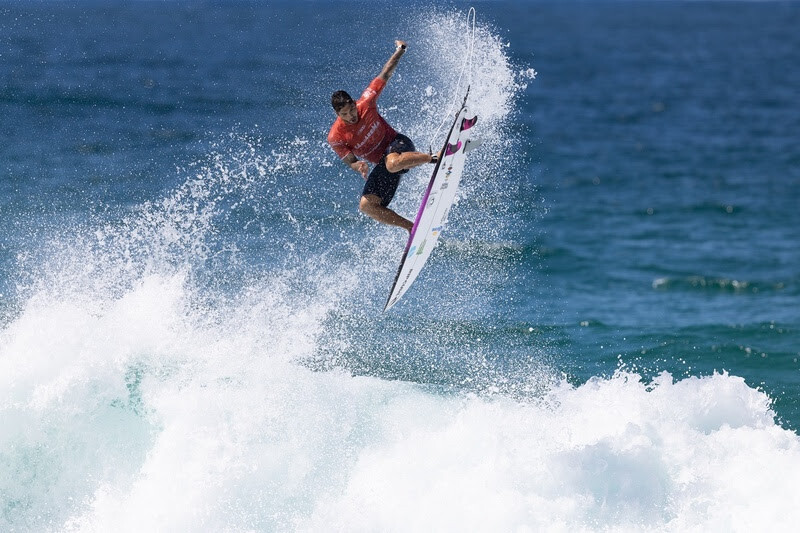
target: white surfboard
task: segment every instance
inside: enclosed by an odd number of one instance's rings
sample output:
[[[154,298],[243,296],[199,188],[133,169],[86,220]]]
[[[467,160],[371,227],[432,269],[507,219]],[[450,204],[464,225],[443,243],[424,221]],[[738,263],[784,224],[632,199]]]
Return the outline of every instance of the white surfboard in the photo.
[[[447,220],[448,215],[455,198],[465,163],[466,154],[478,144],[475,140],[470,140],[471,129],[477,121],[477,117],[469,114],[465,101],[457,114],[444,145],[441,158],[435,167],[418,211],[384,310],[391,308],[405,293],[416,279],[438,241],[439,236]]]

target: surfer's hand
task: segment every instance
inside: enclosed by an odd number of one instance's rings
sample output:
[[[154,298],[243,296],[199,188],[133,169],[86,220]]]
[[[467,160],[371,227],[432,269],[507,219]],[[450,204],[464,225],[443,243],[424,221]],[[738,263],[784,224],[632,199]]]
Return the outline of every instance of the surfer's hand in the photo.
[[[367,179],[369,169],[368,165],[365,161],[359,160],[352,164],[351,167],[354,170],[360,173],[365,180]]]
[[[404,50],[407,48],[407,44],[404,41],[398,40],[395,41],[396,48],[400,50]]]

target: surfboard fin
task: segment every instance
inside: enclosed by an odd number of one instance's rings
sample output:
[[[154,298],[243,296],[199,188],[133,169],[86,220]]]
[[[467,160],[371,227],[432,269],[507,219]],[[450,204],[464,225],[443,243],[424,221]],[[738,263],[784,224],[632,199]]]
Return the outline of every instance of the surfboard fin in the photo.
[[[479,138],[472,138],[467,140],[464,149],[465,154],[477,148],[481,145],[483,141]]]
[[[470,119],[463,119],[460,127],[461,131],[467,130],[473,126],[477,123],[477,116],[474,117]]]
[[[450,156],[455,154],[458,152],[462,145],[461,141],[457,141],[457,143],[456,144],[452,144],[448,143],[446,146],[445,152],[444,156]]]

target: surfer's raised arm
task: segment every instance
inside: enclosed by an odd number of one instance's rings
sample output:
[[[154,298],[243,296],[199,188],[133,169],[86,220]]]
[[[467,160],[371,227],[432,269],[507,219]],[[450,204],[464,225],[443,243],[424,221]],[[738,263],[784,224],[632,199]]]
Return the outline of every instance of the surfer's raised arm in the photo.
[[[385,65],[378,77],[386,83],[390,79],[398,65],[400,57],[405,53],[407,46],[405,42],[397,39],[395,42],[396,47],[395,51]]]

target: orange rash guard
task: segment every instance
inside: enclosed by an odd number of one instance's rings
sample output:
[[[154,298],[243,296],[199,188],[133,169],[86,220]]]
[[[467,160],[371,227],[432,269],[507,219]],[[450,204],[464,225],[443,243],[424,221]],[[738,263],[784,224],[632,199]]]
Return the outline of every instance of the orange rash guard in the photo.
[[[338,116],[331,129],[328,136],[328,142],[341,159],[351,153],[374,164],[379,164],[387,147],[397,134],[379,113],[377,107],[377,101],[380,94],[386,85],[386,81],[375,77],[356,103],[359,119],[355,124],[347,124]]]

